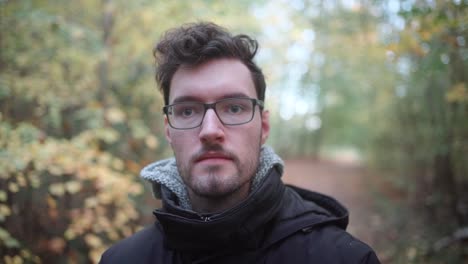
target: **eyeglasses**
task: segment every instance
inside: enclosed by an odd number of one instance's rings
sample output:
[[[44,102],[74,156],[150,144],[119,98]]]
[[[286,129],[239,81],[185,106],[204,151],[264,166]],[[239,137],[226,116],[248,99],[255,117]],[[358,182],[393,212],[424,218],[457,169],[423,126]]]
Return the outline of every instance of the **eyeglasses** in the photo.
[[[241,125],[250,122],[253,118],[255,111],[255,106],[258,105],[262,110],[264,105],[262,101],[252,98],[230,98],[207,104],[199,102],[182,102],[164,106],[163,111],[167,116],[169,125],[173,128],[178,129],[190,129],[198,127],[202,124],[205,114],[208,109],[213,109],[221,122],[225,125]]]

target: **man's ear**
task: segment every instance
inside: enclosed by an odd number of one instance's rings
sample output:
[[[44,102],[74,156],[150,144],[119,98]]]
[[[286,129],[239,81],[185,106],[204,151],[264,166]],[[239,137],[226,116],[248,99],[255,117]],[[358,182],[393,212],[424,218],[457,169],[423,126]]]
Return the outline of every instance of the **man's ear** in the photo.
[[[167,116],[164,117],[164,122],[165,136],[167,140],[171,145],[172,143],[172,141],[170,131],[170,126],[168,122]]]
[[[261,143],[262,145],[265,144],[265,143],[268,138],[270,130],[269,115],[269,111],[267,110],[263,110],[261,113],[261,124],[262,134]]]

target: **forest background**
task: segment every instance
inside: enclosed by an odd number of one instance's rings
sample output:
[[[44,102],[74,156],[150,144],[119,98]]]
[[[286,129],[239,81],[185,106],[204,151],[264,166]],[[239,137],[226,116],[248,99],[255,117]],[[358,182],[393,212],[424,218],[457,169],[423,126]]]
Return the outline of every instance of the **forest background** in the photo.
[[[267,106],[271,112],[272,134],[268,142],[285,158],[304,157],[322,158],[344,151],[352,154],[379,177],[378,184],[368,183],[376,209],[386,217],[380,228],[383,234],[391,227],[400,231],[395,235],[382,235],[375,247],[386,263],[468,263],[468,74],[467,70],[468,10],[466,1],[416,0],[316,0],[226,1],[82,0],[78,1],[40,0],[0,0],[0,263],[96,263],[103,251],[112,243],[131,234],[152,220],[151,213],[155,206],[148,196],[149,190],[137,176],[144,165],[172,154],[163,136],[162,98],[154,82],[152,47],[164,31],[182,23],[206,20],[218,23],[235,32],[249,33],[257,37],[261,46],[257,61],[268,77]]]

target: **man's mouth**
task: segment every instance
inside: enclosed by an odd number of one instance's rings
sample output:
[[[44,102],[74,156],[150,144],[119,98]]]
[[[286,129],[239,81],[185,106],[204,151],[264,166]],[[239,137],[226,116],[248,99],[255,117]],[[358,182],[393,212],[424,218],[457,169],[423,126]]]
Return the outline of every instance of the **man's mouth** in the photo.
[[[195,159],[195,163],[197,163],[205,161],[231,161],[232,159],[230,156],[223,153],[217,152],[208,152],[206,153],[201,155]]]

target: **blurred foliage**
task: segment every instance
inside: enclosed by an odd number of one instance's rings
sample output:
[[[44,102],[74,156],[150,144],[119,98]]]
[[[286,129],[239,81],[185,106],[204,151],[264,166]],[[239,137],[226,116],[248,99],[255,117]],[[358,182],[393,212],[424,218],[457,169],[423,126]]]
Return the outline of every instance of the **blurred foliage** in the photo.
[[[239,31],[255,31],[252,21],[247,18],[242,21],[234,19],[244,12],[248,1],[238,1],[228,9],[219,1],[118,1],[104,0],[58,1],[22,0],[18,1],[0,1],[0,254],[2,263],[96,263],[105,249],[114,242],[132,234],[143,225],[152,208],[143,195],[143,186],[137,176],[141,168],[151,161],[171,154],[164,140],[161,97],[154,84],[152,47],[163,31],[173,26],[202,19],[209,19]]]
[[[466,44],[468,37],[468,4],[463,1],[418,1],[415,5],[400,10],[399,14],[404,22],[404,27],[388,39],[387,45],[391,69],[398,74],[392,86],[380,92],[389,95],[382,102],[376,117],[387,117],[387,120],[375,119],[371,160],[381,168],[389,169],[393,176],[387,178],[389,182],[405,193],[406,202],[415,209],[408,217],[421,216],[415,221],[426,228],[411,229],[407,226],[401,229],[413,232],[413,237],[408,237],[409,243],[419,243],[417,254],[413,256],[415,262],[443,261],[449,263],[460,263],[468,260],[468,251],[467,238],[461,239],[446,248],[438,249],[434,253],[435,242],[442,237],[450,237],[455,231],[468,226],[468,176],[468,102],[467,98],[468,72],[466,67],[468,60],[468,48]],[[430,241],[429,245],[420,241]]]
[[[2,152],[0,163],[2,192],[0,190],[2,217],[2,256],[7,254],[14,258],[16,254],[34,262],[49,262],[61,258],[83,262],[86,256],[80,256],[81,252],[89,252],[89,258],[96,260],[109,242],[128,236],[134,232],[139,215],[126,194],[137,195],[142,193],[142,186],[133,181],[134,176],[123,172],[125,162],[109,153],[99,150],[98,145],[99,141],[110,143],[117,141],[118,134],[114,130],[101,128],[85,131],[69,140],[47,137],[36,128],[23,122],[14,128],[6,122],[0,126]]]
[[[381,225],[381,243],[375,245],[384,262],[405,263],[455,263],[467,260],[467,244],[460,241],[434,252],[433,247],[440,238],[468,225],[468,121],[467,40],[468,10],[466,1],[387,1],[365,0],[357,1],[325,0],[220,1],[82,0],[78,1],[42,0],[0,1],[0,255],[4,263],[95,263],[104,249],[114,242],[136,231],[144,224],[152,208],[137,176],[143,165],[171,154],[163,134],[162,99],[154,84],[151,47],[165,30],[185,22],[208,20],[224,25],[232,30],[256,35],[261,45],[258,61],[264,70],[268,82],[267,106],[271,111],[271,133],[269,142],[283,157],[324,155],[329,149],[343,147],[357,149],[378,173],[376,202],[386,219]]]
[[[264,20],[279,23],[286,23],[281,20],[271,18],[276,16],[277,10],[288,10],[283,19],[291,24],[284,27],[264,23],[267,54],[284,54],[281,50],[287,49],[285,56],[280,56],[281,63],[266,64],[267,76],[274,76],[273,91],[274,96],[269,103],[274,105],[272,120],[274,126],[288,126],[288,130],[272,130],[272,140],[276,148],[285,156],[322,156],[328,149],[338,146],[357,148],[362,150],[368,147],[372,132],[369,128],[373,112],[369,110],[375,107],[375,98],[380,87],[391,86],[395,78],[386,65],[385,47],[381,42],[379,31],[384,20],[382,16],[373,14],[373,9],[377,8],[376,4],[346,6],[340,1],[303,1],[301,5],[291,6],[287,1],[278,1],[279,5],[272,5]],[[276,35],[286,36],[281,40],[277,40]],[[269,44],[283,41],[282,45]]]
[[[468,260],[467,238],[462,238],[443,248],[435,247],[458,230],[468,226],[468,96],[468,47],[468,10],[466,1],[421,1],[292,1],[276,1],[266,7],[267,11],[258,11],[263,21],[263,37],[268,40],[264,58],[271,59],[278,55],[280,63],[269,63],[266,68],[267,76],[274,76],[273,92],[276,97],[269,102],[273,105],[271,138],[277,150],[287,157],[306,156],[319,157],[336,147],[356,149],[381,178],[374,180],[377,186],[376,203],[387,221],[381,226],[381,242],[376,246],[384,262],[401,263],[460,263]],[[284,37],[277,41],[279,35]]]

